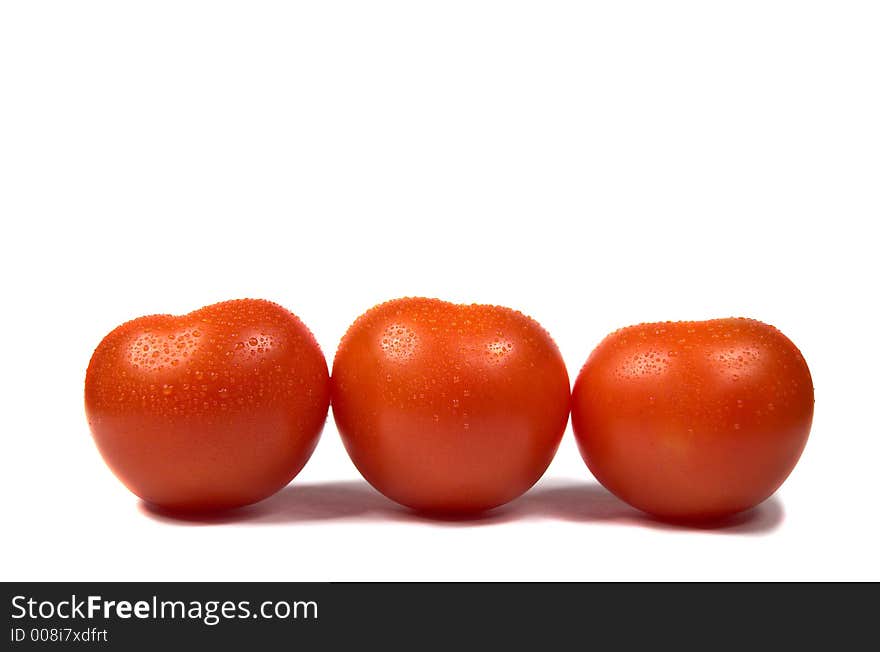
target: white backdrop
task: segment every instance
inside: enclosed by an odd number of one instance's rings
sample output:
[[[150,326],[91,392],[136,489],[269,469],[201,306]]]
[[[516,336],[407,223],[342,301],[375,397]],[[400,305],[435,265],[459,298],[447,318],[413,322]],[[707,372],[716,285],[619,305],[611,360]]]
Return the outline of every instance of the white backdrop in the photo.
[[[4,2],[0,8],[0,218],[2,222],[2,474],[4,505],[1,579],[280,579],[880,579],[876,468],[878,463],[877,222],[880,210],[880,6],[871,2],[407,2]],[[350,321],[375,303],[406,294],[513,306],[537,318],[558,341],[573,380],[592,348],[613,328],[643,321],[748,315],[776,325],[800,347],[812,370],[817,396],[813,432],[800,464],[777,495],[724,530],[694,530],[662,525],[640,516],[596,486],[575,448],[570,430],[545,478],[526,497],[481,519],[464,522],[426,521],[385,500],[359,480],[330,419],[313,459],[287,490],[236,518],[176,523],[146,510],[105,468],[90,438],[82,407],[82,384],[89,357],[103,335],[123,320],[153,312],[185,312],[219,300],[249,296],[275,300],[298,314],[315,333],[329,361]]]

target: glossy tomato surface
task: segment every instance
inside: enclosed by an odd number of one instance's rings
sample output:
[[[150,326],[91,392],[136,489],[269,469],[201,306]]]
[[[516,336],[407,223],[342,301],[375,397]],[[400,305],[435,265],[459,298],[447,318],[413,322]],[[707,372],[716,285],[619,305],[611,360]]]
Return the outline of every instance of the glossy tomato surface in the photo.
[[[299,472],[315,448],[327,414],[329,402],[329,377],[326,362],[312,334],[294,314],[269,301],[245,299],[215,304],[182,316],[161,315],[147,316],[123,324],[106,336],[95,350],[87,371],[85,385],[86,413],[95,442],[108,465],[130,490],[150,503],[178,510],[214,510],[244,505],[265,498],[286,485]]]
[[[810,430],[814,400],[810,372],[798,348],[777,329],[751,319],[719,319],[707,321],[642,324],[619,330],[609,336],[593,351],[576,380],[572,401],[572,424],[581,453],[596,478],[613,493],[641,510],[663,517],[677,519],[709,519],[722,517],[750,508],[770,496],[792,471],[804,448]]]
[[[405,298],[381,304],[361,316],[344,335],[335,357],[332,376],[333,413],[345,445],[357,468],[374,487],[395,501],[419,510],[442,512],[475,512],[498,506],[522,494],[538,480],[552,460],[568,420],[570,393],[567,371],[555,343],[537,322],[509,308],[481,305],[458,305],[433,299]]]

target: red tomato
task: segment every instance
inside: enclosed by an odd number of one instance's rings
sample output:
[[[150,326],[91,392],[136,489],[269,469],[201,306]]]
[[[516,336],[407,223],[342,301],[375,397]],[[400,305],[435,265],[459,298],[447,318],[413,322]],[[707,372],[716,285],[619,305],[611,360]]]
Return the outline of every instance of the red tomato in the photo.
[[[568,374],[555,343],[536,321],[508,308],[482,305],[457,305],[433,299],[407,298],[384,303],[366,312],[349,329],[336,352],[331,383],[334,416],[345,445],[357,468],[374,487],[395,501],[419,510],[447,512],[475,512],[498,506],[522,494],[538,480],[551,461],[567,424],[570,396]]]
[[[85,383],[86,411],[95,442],[108,465],[131,491],[151,503],[178,510],[212,510],[240,506],[260,500],[283,488],[306,463],[316,445],[329,408],[329,380],[326,362],[312,334],[295,315],[269,301],[245,299],[215,304],[182,316],[160,315],[142,317],[119,326],[103,339],[90,360]]]
[[[770,496],[792,471],[807,441],[813,414],[813,388],[809,370],[799,350],[778,329],[750,319],[718,319],[707,321],[645,324],[624,328],[608,336],[591,354],[575,382],[572,403],[572,425],[582,455],[598,481],[619,497],[641,510],[666,518],[697,519],[718,518],[750,508]]]

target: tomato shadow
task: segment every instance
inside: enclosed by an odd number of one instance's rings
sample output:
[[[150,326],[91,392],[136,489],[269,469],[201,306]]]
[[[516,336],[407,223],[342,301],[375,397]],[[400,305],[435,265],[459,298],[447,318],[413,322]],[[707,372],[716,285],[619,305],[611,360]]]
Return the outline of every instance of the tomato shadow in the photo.
[[[467,527],[512,521],[503,507],[475,514],[456,514],[420,512],[393,502],[362,480],[310,484],[294,482],[271,497],[253,505],[217,512],[204,513],[174,511],[142,501],[138,504],[140,511],[154,520],[180,526],[206,526],[231,524],[258,525],[307,524],[316,522],[359,521],[377,523],[402,522],[419,522],[436,526]]]
[[[526,520],[558,520],[582,523],[615,523],[661,530],[693,530],[727,534],[757,535],[770,533],[784,521],[784,511],[781,502],[774,496],[755,508],[722,520],[707,522],[669,522],[641,513],[618,499],[595,482],[549,480],[544,481],[520,498],[504,506],[475,515],[428,514],[417,512],[392,502],[363,481],[348,481],[308,484],[295,482],[268,499],[254,505],[213,514],[191,514],[172,512],[144,502],[139,503],[141,512],[157,521],[184,526],[204,526],[230,524],[253,525],[275,525],[343,521],[422,523],[438,527],[469,527],[488,526]]]
[[[301,484],[293,483],[269,498],[253,505],[212,513],[184,513],[173,511],[142,501],[138,504],[141,512],[155,520],[180,525],[215,525],[232,524],[255,525],[289,524],[356,519],[382,521],[407,520],[412,511],[389,500],[363,481],[342,481],[329,483]]]
[[[588,523],[612,522],[624,525],[671,531],[701,531],[721,534],[742,535],[762,535],[776,530],[784,520],[784,509],[780,500],[773,496],[754,508],[725,518],[706,521],[673,521],[661,519],[641,512],[622,501],[595,482],[559,481],[547,481],[502,509],[510,520],[539,517],[573,522]]]

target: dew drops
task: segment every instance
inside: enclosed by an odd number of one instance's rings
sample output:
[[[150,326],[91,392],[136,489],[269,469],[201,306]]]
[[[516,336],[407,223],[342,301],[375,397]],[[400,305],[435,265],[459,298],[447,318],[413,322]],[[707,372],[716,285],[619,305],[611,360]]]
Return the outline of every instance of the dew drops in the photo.
[[[402,324],[391,324],[383,333],[380,343],[381,349],[387,358],[399,362],[404,362],[411,358],[414,354],[418,345],[418,339],[414,330]]]
[[[753,347],[744,346],[737,348],[731,348],[719,349],[708,354],[709,359],[718,366],[721,373],[728,376],[731,381],[738,381],[743,377],[748,378],[748,376],[760,363],[760,356],[757,350]]]
[[[512,351],[513,349],[513,344],[509,341],[501,339],[486,344],[486,356],[489,362],[499,364],[504,362]]]
[[[661,375],[666,372],[669,364],[668,354],[664,351],[649,350],[645,350],[623,359],[619,367],[617,372],[620,377],[629,378],[635,378]]]

